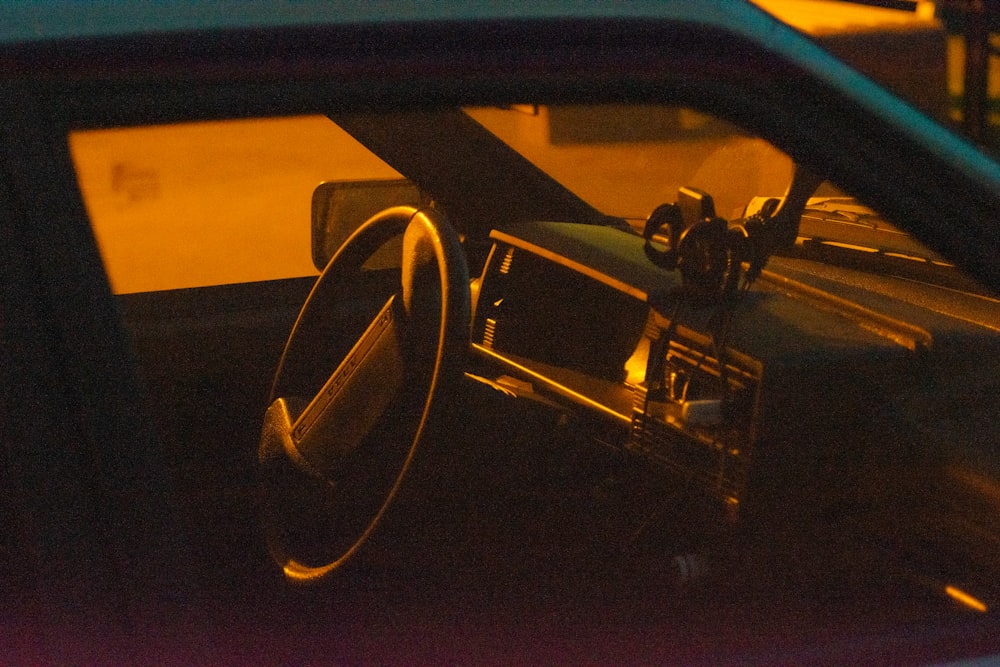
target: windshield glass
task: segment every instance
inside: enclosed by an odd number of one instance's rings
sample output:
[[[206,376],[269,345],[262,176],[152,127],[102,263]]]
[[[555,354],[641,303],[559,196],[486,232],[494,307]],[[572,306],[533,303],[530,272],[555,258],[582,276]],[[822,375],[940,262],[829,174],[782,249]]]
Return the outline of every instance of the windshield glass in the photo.
[[[768,142],[718,118],[684,107],[635,105],[561,106],[518,105],[505,108],[470,108],[465,110],[472,118],[573,193],[603,213],[625,220],[640,233],[649,214],[661,204],[676,202],[680,187],[696,188],[712,196],[716,214],[734,223],[761,211],[768,201],[785,195],[793,178],[794,166],[791,158]],[[775,252],[876,273],[885,273],[968,289],[978,289],[955,272],[953,266],[864,204],[827,181],[820,184],[807,203],[799,225],[798,240],[793,247],[777,248]]]
[[[623,105],[554,107],[523,105],[506,109],[484,108],[467,109],[470,116],[584,200],[606,214],[631,220],[644,220],[657,205],[674,201],[681,186],[700,188],[713,196],[718,214],[728,218],[739,217],[747,203],[755,196],[782,196],[792,177],[792,159],[765,141],[745,134],[733,125],[690,109],[676,107]]]

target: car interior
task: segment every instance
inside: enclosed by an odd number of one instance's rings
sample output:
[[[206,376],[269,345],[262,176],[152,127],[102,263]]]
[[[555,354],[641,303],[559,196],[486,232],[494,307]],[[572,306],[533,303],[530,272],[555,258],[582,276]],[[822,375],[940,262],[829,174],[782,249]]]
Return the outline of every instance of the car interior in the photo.
[[[927,660],[995,650],[1000,479],[995,453],[1000,331],[995,254],[1000,170],[977,150],[789,29],[738,2],[723,10],[681,2],[634,17],[386,23],[377,17],[317,25],[261,26],[4,44],[0,134],[0,357],[2,430],[0,553],[11,656],[36,663],[174,662],[521,663],[805,663]]]
[[[515,105],[426,111],[259,119],[73,131],[68,138],[77,177],[141,373],[141,394],[162,447],[179,535],[185,536],[185,584],[201,599],[251,599],[284,611],[291,600],[311,610],[346,599],[464,600],[481,614],[515,614],[553,608],[669,619],[691,636],[746,633],[748,622],[786,629],[891,624],[979,614],[993,604],[991,516],[975,510],[990,497],[987,478],[968,463],[970,440],[990,442],[991,404],[961,399],[957,386],[995,387],[989,363],[1000,328],[995,297],[947,261],[832,184],[803,170],[772,144],[686,106]]]

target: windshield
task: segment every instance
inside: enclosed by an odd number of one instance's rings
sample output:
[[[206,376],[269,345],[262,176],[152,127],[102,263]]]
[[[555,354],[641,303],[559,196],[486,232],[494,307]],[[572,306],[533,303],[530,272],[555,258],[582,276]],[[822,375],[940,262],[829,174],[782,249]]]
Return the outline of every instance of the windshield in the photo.
[[[623,105],[569,106],[516,105],[506,108],[469,108],[465,110],[473,119],[570,191],[601,212],[627,221],[634,230],[641,232],[650,213],[662,204],[675,202],[681,187],[696,188],[712,196],[716,214],[733,223],[748,218],[788,191],[795,170],[792,159],[770,143],[718,118],[684,107]],[[890,274],[977,291],[954,267],[873,210],[826,180],[812,193],[799,223],[798,238],[793,247],[775,248],[775,252],[876,273]]]
[[[790,158],[767,142],[745,134],[733,125],[690,109],[677,107],[623,105],[554,107],[523,105],[506,109],[484,108],[466,109],[470,116],[584,200],[606,214],[630,220],[643,220],[661,203],[674,201],[680,186],[696,187],[712,194],[718,213],[727,218],[739,217],[747,203],[755,196],[782,196],[790,183],[793,166]]]

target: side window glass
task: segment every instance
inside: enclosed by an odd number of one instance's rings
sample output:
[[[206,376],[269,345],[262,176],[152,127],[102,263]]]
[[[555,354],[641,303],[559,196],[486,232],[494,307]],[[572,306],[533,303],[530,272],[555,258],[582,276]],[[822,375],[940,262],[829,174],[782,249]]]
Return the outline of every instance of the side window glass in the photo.
[[[398,173],[323,116],[308,116],[76,131],[68,137],[77,175],[113,290],[117,293],[143,292],[286,278],[316,274],[311,255],[310,208],[313,189],[323,180],[398,179]]]

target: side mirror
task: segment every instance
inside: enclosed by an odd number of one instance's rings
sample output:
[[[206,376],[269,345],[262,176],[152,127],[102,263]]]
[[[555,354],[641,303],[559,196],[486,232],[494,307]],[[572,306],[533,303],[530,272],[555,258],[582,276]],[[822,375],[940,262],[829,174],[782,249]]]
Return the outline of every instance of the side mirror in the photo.
[[[429,205],[430,201],[413,183],[404,179],[392,180],[340,181],[323,182],[315,189],[312,197],[311,220],[312,259],[316,268],[322,271],[333,255],[354,230],[371,217],[385,209],[395,206],[408,205],[419,207]],[[391,241],[372,256],[364,266],[374,269],[398,267],[401,249],[389,247],[392,243],[401,243],[401,238]]]

